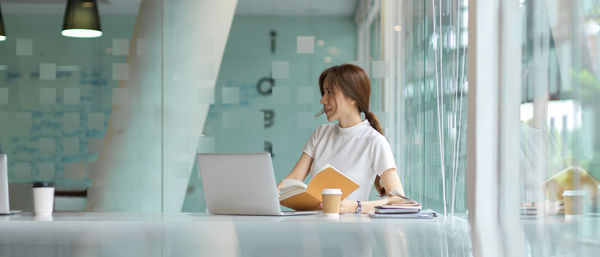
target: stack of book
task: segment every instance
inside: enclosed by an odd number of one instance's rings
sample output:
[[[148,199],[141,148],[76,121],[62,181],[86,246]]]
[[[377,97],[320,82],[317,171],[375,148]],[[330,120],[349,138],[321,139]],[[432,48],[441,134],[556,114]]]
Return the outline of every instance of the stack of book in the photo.
[[[375,213],[380,214],[403,214],[418,213],[421,209],[421,205],[417,203],[403,203],[399,204],[391,204],[380,206],[376,206],[375,209]]]
[[[422,211],[419,203],[412,201],[407,202],[397,203],[380,206],[376,206],[374,212],[369,213],[369,216],[373,218],[399,218],[418,219],[422,219],[433,218],[437,216],[436,212],[430,210]]]
[[[520,210],[521,216],[534,216],[538,215],[538,209],[535,203],[536,202],[525,202],[521,204]]]

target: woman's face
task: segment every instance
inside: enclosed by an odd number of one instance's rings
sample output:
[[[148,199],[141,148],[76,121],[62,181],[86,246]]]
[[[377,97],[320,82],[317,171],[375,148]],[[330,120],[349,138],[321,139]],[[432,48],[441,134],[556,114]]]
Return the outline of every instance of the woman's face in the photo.
[[[353,113],[358,111],[355,104],[355,101],[345,97],[339,89],[335,90],[330,84],[328,80],[326,79],[323,86],[323,94],[320,102],[323,106],[328,121],[333,121],[343,119],[350,117]]]

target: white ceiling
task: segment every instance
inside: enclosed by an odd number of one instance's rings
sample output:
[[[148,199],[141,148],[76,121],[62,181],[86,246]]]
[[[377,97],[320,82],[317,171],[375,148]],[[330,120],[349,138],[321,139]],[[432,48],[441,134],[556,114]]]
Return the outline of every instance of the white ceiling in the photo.
[[[358,0],[238,0],[238,5],[236,11],[236,15],[257,15],[296,16],[305,15],[348,16],[353,14]],[[2,14],[24,14],[47,15],[63,15],[67,0],[1,0]],[[136,15],[140,4],[142,0],[97,0],[101,15]],[[207,1],[220,1],[218,0],[204,0]],[[201,1],[199,0],[187,0],[190,1]]]

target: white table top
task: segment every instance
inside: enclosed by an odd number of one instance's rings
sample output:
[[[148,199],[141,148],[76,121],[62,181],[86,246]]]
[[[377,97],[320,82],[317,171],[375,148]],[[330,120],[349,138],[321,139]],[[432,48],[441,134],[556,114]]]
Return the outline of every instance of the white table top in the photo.
[[[8,216],[0,216],[0,256],[189,256],[471,256],[471,242],[468,223],[464,217],[440,217],[430,220],[384,219],[373,219],[365,215],[341,215],[337,220],[320,216],[290,216],[286,217],[213,215],[194,213],[154,214],[118,213],[66,213],[55,213],[51,219],[36,217],[30,213]],[[600,219],[596,216],[588,216],[572,221],[567,221],[561,216],[522,219],[526,243],[526,256],[595,256],[600,250]]]
[[[257,216],[234,216],[184,213],[172,214],[92,213],[55,213],[51,221],[37,218],[29,212],[17,215],[0,217],[0,256],[205,256],[415,256],[471,256],[468,224],[465,219],[442,217],[426,220],[373,219],[365,215],[341,215],[337,220],[320,216],[297,216],[279,217]]]

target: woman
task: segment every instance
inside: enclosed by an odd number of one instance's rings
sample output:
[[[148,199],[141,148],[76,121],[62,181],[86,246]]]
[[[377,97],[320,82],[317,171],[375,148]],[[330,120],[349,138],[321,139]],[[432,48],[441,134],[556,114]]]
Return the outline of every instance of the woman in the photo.
[[[309,173],[313,176],[326,164],[330,164],[358,183],[360,187],[341,202],[340,213],[366,213],[378,206],[394,202],[403,201],[399,198],[385,198],[375,201],[366,201],[374,184],[380,196],[404,196],[403,188],[397,173],[394,158],[389,144],[384,136],[377,117],[369,110],[370,92],[370,81],[365,71],[357,66],[349,64],[330,67],[321,73],[319,80],[319,86],[322,97],[320,102],[323,106],[323,111],[327,116],[329,122],[337,120],[337,124],[323,124],[315,130],[303,148],[303,152],[299,160],[293,169],[285,179],[291,179],[303,181]],[[360,113],[364,113],[366,120],[362,120]],[[278,188],[285,184],[281,182]]]

